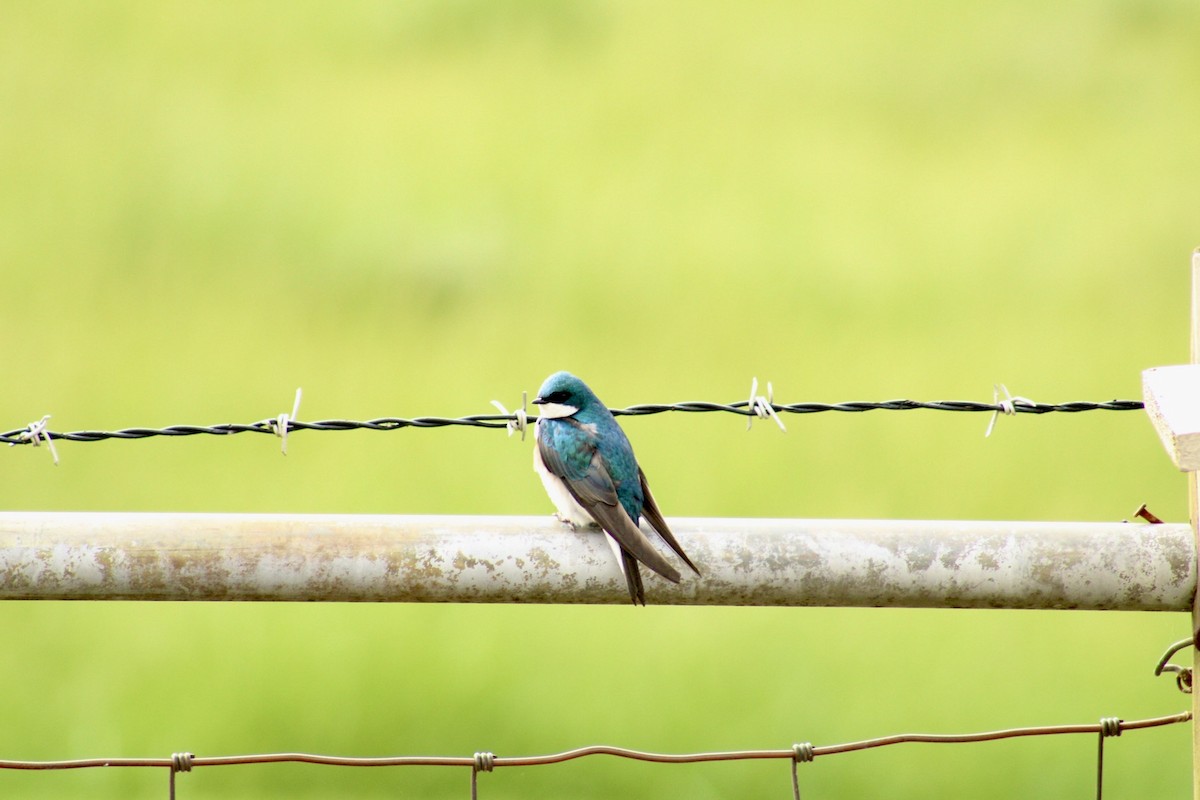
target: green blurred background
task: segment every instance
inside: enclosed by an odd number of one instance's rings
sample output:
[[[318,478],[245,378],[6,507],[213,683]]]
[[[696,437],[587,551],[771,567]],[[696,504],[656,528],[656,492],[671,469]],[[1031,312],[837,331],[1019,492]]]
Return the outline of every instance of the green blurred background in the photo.
[[[580,373],[609,404],[744,399],[752,376],[772,381],[779,401],[990,399],[994,382],[1042,402],[1139,397],[1141,369],[1187,360],[1188,259],[1200,236],[1194,189],[1200,169],[1200,9],[1192,2],[683,3],[446,1],[442,2],[6,4],[0,35],[0,256],[7,298],[0,322],[7,369],[0,428],[17,428],[50,412],[54,430],[255,421],[290,409],[295,387],[305,388],[301,418],[487,414],[493,397],[513,406],[556,368]],[[301,750],[348,755],[541,753],[601,742],[668,752],[823,744],[911,730],[950,732],[1174,713],[1188,705],[1169,680],[1150,677],[1155,658],[1188,628],[1184,614],[781,609],[195,604],[6,603],[0,609],[0,758],[37,759]],[[788,417],[789,434],[722,415],[670,415],[624,421],[669,516],[1118,520],[1145,502],[1164,519],[1186,518],[1186,488],[1141,412],[1003,418],[987,441],[985,415],[877,413]],[[0,452],[6,509],[266,512],[550,514],[551,508],[530,468],[530,445],[496,431],[445,429],[294,435],[284,459],[274,438],[251,436],[62,445],[57,469],[43,448]],[[805,797],[1085,796],[1093,789],[1095,740],[1091,735],[949,747],[913,745],[823,759],[800,768]],[[660,767],[601,758],[482,776],[482,797],[788,797],[785,762]],[[180,778],[181,798],[467,796],[463,770],[265,766],[200,770]],[[1107,748],[1107,785],[1112,797],[1188,796],[1188,729],[1177,726],[1127,735]],[[166,791],[161,770],[0,773],[3,797],[159,797]]]

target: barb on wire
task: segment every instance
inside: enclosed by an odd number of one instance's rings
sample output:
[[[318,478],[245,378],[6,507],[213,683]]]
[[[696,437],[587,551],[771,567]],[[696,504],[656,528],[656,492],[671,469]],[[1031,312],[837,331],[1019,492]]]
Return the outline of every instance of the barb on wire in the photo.
[[[1034,406],[1036,402],[1021,396],[1013,397],[1005,384],[994,384],[993,389],[993,404],[998,406],[997,410],[993,412],[985,432],[985,438],[990,438],[997,420],[1001,413],[1007,416],[1012,416],[1016,414],[1018,405],[1027,406]],[[1002,392],[1005,399],[999,398]]]
[[[48,431],[46,426],[52,415],[46,414],[41,419],[31,423],[23,429],[11,432],[14,438],[5,437],[0,440],[8,443],[10,447],[16,444],[31,444],[36,448],[43,440],[50,451],[54,465],[58,466],[59,458],[53,440],[58,437]]]
[[[282,436],[283,430],[344,431],[356,430],[391,431],[407,428],[435,428],[455,426],[502,429],[524,433],[528,418],[523,408],[511,413],[500,404],[501,413],[474,415],[455,418],[432,416],[411,418],[385,417],[361,421],[338,419],[304,422],[285,415],[246,424],[174,425],[160,428],[136,427],[113,430],[50,431],[45,429],[46,416],[42,421],[0,434],[0,443],[12,445],[48,443],[55,441],[92,442],[112,439],[136,439],[206,435],[224,436],[245,433],[256,433]],[[1019,414],[1079,413],[1098,410],[1113,411],[1142,410],[1145,404],[1136,400],[1114,400],[1101,402],[1079,401],[1055,404],[1026,402],[1021,397],[994,403],[954,400],[924,402],[904,399],[874,402],[854,401],[835,403],[806,402],[787,404],[774,403],[771,398],[756,397],[727,404],[697,401],[668,404],[642,404],[610,410],[616,416],[646,416],[671,412],[694,413],[725,412],[750,418],[770,416],[783,428],[779,414],[808,414],[828,412],[861,413],[877,410],[896,411],[927,410],[970,413]]]
[[[291,426],[291,422],[297,418],[299,410],[302,394],[302,388],[297,388],[295,395],[293,407],[291,414],[282,413],[272,420],[265,420],[266,424],[270,426],[275,434],[281,438],[281,451],[283,455],[287,456],[287,437]]]
[[[757,394],[758,386],[758,378],[753,377],[748,407],[753,412],[753,416],[747,416],[747,430],[749,431],[755,417],[763,419],[772,419],[785,434],[787,430],[776,410],[773,399],[773,387],[771,382],[767,382],[767,393],[766,398]]]
[[[514,433],[519,432],[523,442],[528,424],[527,405],[527,392],[522,392],[522,402],[521,407],[515,410],[511,415],[505,406],[499,400],[492,400],[491,404],[498,409],[503,416],[510,417],[510,421],[506,425],[510,439]]]

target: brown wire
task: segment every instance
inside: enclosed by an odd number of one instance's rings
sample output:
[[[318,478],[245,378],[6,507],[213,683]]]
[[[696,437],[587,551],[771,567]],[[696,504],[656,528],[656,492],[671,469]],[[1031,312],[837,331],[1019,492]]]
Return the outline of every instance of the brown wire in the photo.
[[[795,759],[795,748],[703,752],[679,754],[657,753],[604,745],[594,745],[546,755],[493,757],[493,767],[542,766],[591,756],[604,755],[655,763],[690,763],[766,759]],[[268,753],[256,754],[191,758],[192,768],[220,766],[276,763],[304,763],[350,767],[441,766],[479,768],[476,757],[405,756],[387,757],[347,757],[302,753]],[[906,743],[965,743],[991,741],[1017,737],[1074,734],[1100,734],[1105,727],[1100,723],[1014,728],[967,734],[937,734],[907,733],[811,748],[815,757]],[[0,760],[0,769],[47,770],[110,767],[155,767],[176,769],[178,761],[171,758],[96,758],[88,759],[49,761]],[[1189,711],[1177,714],[1141,720],[1120,721],[1117,728],[1120,732],[1187,722],[1193,718]]]

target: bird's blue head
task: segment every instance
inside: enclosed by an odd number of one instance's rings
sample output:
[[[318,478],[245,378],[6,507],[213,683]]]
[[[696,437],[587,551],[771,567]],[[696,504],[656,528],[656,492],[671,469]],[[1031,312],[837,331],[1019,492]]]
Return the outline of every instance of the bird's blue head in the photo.
[[[581,379],[565,371],[561,371],[553,374],[547,378],[539,390],[538,395],[532,402],[541,406],[540,415],[547,418],[571,417],[581,411],[586,412],[604,408],[603,404]]]

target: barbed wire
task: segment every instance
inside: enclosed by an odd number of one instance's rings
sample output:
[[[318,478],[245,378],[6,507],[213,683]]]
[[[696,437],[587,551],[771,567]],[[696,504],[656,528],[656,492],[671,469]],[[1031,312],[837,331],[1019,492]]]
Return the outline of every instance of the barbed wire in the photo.
[[[1190,711],[1171,715],[1130,721],[1113,717],[1103,718],[1097,723],[1012,728],[965,734],[934,734],[916,733],[898,734],[837,744],[815,746],[810,743],[800,743],[786,749],[733,750],[675,754],[654,752],[604,745],[593,745],[550,754],[525,756],[497,756],[490,752],[479,752],[471,756],[428,756],[350,757],[291,752],[201,757],[186,752],[173,754],[170,758],[97,758],[51,761],[0,760],[0,769],[29,770],[63,770],[106,767],[165,768],[170,769],[169,797],[174,798],[175,773],[203,767],[281,763],[301,763],[345,767],[441,766],[471,768],[471,797],[477,796],[477,774],[505,767],[545,766],[587,757],[603,755],[644,762],[677,764],[774,759],[791,761],[794,798],[799,798],[799,784],[795,766],[825,756],[908,743],[973,743],[1021,737],[1099,733],[1097,764],[1098,797],[1102,786],[1103,739],[1130,731],[1186,722],[1192,719]]]
[[[307,422],[295,419],[300,391],[292,415],[283,414],[249,423],[230,423],[210,425],[172,425],[164,427],[131,427],[115,430],[50,431],[46,426],[49,415],[23,427],[0,433],[0,443],[11,445],[53,445],[53,441],[93,442],[114,439],[130,440],[157,437],[183,437],[201,435],[225,436],[244,433],[268,434],[283,437],[286,454],[286,434],[298,431],[348,431],[353,430],[392,431],[407,428],[435,428],[456,426],[501,429],[525,434],[529,418],[523,406],[512,413],[493,400],[501,413],[463,416],[384,417],[366,420],[331,419]],[[987,402],[959,400],[918,401],[906,399],[879,401],[851,401],[834,403],[806,402],[779,404],[756,394],[757,382],[749,399],[727,403],[692,401],[668,404],[641,404],[609,410],[616,416],[647,416],[670,412],[693,413],[723,412],[754,419],[772,419],[784,430],[779,414],[808,414],[828,412],[859,413],[878,410],[895,411],[928,410],[967,413],[993,413],[993,424],[997,415],[1072,413],[1095,411],[1128,411],[1144,409],[1144,403],[1138,400],[1078,401],[1059,403],[1040,403],[1020,397]]]

